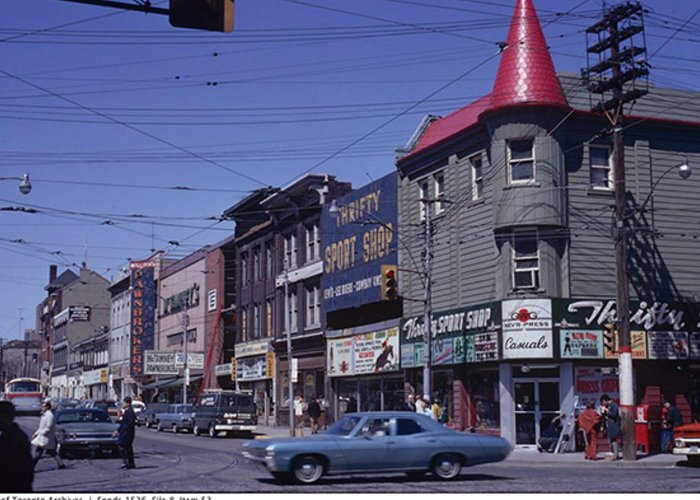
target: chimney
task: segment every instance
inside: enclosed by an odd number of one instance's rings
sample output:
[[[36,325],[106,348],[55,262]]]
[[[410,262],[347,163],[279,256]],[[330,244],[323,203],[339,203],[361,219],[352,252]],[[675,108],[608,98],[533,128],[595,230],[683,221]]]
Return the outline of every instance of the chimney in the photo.
[[[50,265],[49,280],[49,284],[53,282],[57,277],[57,265]]]

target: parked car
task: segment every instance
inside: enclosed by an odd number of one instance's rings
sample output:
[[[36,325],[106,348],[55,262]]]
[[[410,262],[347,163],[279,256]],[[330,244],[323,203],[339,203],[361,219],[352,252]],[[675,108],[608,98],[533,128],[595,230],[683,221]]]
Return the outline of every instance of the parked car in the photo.
[[[176,434],[180,430],[192,431],[193,427],[192,418],[193,405],[185,404],[173,404],[168,407],[167,411],[158,413],[156,413],[157,427],[157,431],[169,430]]]
[[[198,397],[193,409],[193,434],[198,435],[205,433],[212,437],[217,437],[221,431],[230,434],[237,432],[244,432],[251,433],[257,429],[257,416],[256,409],[252,394],[243,392],[221,390],[221,391],[206,392]]]
[[[118,428],[118,424],[113,421],[107,411],[97,408],[74,408],[58,411],[55,415],[55,422],[57,450],[62,458],[81,452],[86,452],[93,456],[99,453],[107,453],[117,456],[117,439],[113,434]]]
[[[133,410],[136,417],[138,417],[138,414],[145,409],[145,404],[142,402],[137,400],[133,400],[131,404],[131,406]],[[118,420],[121,420],[123,414],[124,408],[120,405],[119,409],[118,410]]]
[[[686,456],[690,465],[700,466],[700,423],[692,423],[679,426],[674,430],[674,443],[673,454]]]
[[[157,413],[166,411],[170,403],[163,403],[155,402],[153,403],[147,403],[144,409],[137,414],[136,415],[136,422],[137,426],[143,425],[147,427],[155,427],[157,424],[156,415]]]
[[[52,399],[51,403],[52,405],[52,411],[55,413],[64,410],[73,408],[77,408],[81,406],[81,401],[77,399],[73,398],[58,398],[56,399]]]
[[[312,483],[328,474],[406,472],[410,477],[422,475],[429,472],[441,479],[453,479],[460,473],[462,467],[504,460],[514,448],[508,441],[500,437],[461,433],[450,430],[425,415],[407,412],[369,412],[346,414],[323,433],[303,438],[286,438],[248,441],[243,445],[243,456],[264,465],[278,480],[294,480],[300,483]]]
[[[104,400],[89,400],[85,401],[82,407],[90,409],[101,409],[107,412],[113,420],[117,420],[119,416],[119,407],[116,401],[103,399]]]

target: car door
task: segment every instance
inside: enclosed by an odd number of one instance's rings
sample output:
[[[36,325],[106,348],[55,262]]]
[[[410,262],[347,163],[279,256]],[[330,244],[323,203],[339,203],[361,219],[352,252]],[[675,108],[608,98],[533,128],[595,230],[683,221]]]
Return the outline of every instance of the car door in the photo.
[[[390,419],[371,417],[366,419],[353,436],[340,440],[339,444],[345,456],[345,462],[347,470],[353,470],[374,471],[389,468]]]
[[[396,467],[404,469],[421,468],[427,466],[431,456],[438,450],[440,443],[434,433],[426,430],[421,424],[420,420],[409,414],[405,416],[397,417],[395,421],[394,434],[389,444],[389,453],[395,463]]]

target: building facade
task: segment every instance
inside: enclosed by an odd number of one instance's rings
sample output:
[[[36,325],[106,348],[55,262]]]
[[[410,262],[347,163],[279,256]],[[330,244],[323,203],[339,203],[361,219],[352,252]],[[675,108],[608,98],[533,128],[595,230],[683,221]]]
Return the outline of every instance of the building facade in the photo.
[[[423,305],[407,301],[401,323],[401,366],[412,389],[449,400],[450,417],[457,427],[502,435],[517,444],[534,444],[551,418],[561,412],[571,419],[577,408],[605,393],[618,398],[616,319],[615,251],[610,220],[614,203],[614,175],[611,137],[600,132],[610,126],[605,116],[592,112],[585,82],[577,75],[556,75],[531,0],[518,0],[492,93],[445,117],[427,117],[398,157],[400,222],[408,245],[400,250],[399,269],[417,270],[415,263],[428,243],[433,256],[431,346],[423,348]],[[700,356],[698,325],[698,282],[693,272],[693,257],[699,248],[690,214],[699,211],[698,178],[682,179],[670,173],[680,163],[696,164],[700,159],[700,125],[697,114],[683,105],[698,94],[654,87],[634,105],[633,125],[624,131],[628,215],[632,219],[627,270],[629,274],[636,405],[644,401],[660,404],[660,394],[677,404],[688,418],[698,415],[698,375]],[[417,272],[402,272],[400,294],[420,298],[424,289]],[[431,355],[432,387],[422,388],[423,355]]]

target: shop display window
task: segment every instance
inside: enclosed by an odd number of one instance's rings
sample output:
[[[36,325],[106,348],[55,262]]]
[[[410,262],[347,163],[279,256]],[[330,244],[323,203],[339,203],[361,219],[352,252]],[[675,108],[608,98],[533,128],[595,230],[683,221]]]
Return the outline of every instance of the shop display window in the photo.
[[[467,420],[471,426],[479,430],[495,431],[500,429],[500,407],[498,385],[499,378],[496,370],[480,372],[470,374],[468,378],[468,386],[469,402],[467,410]]]

